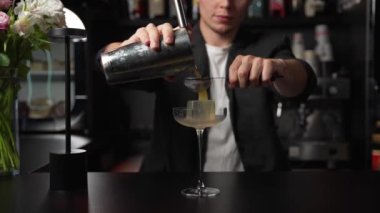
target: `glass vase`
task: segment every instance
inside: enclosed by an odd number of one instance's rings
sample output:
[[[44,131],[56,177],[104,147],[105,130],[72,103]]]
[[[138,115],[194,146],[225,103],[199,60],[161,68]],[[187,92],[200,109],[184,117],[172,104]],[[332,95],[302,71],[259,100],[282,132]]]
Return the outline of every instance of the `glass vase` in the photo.
[[[10,175],[14,175],[19,174],[20,168],[19,144],[18,129],[18,107],[17,96],[19,85],[16,77],[14,77],[16,73],[14,69],[8,68],[0,67],[0,132],[0,176]]]

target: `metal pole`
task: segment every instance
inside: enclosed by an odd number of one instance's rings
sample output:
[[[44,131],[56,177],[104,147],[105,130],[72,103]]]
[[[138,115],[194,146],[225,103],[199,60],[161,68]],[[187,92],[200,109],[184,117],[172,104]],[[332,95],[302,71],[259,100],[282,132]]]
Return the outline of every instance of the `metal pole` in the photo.
[[[174,0],[175,6],[178,22],[179,27],[184,28],[186,28],[188,25],[185,14],[182,2],[182,0]]]
[[[65,131],[66,143],[66,153],[71,153],[71,102],[71,96],[70,79],[71,81],[70,72],[70,41],[69,36],[65,36],[65,113],[66,117],[65,121],[66,133]]]

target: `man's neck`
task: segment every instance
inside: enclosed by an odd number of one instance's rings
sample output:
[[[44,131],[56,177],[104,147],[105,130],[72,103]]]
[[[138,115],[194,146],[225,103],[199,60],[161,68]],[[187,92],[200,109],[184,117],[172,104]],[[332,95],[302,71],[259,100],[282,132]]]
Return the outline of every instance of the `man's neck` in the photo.
[[[234,38],[237,32],[237,30],[221,33],[217,32],[211,28],[207,26],[207,24],[201,21],[200,22],[200,30],[205,41],[208,44],[219,47],[228,47],[231,45]]]

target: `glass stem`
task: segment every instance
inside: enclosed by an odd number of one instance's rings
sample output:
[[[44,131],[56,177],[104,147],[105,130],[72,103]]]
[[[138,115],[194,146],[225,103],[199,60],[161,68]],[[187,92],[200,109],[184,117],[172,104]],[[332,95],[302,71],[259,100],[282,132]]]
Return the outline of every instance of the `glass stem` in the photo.
[[[203,183],[202,170],[202,145],[203,135],[204,129],[196,129],[196,131],[198,139],[198,147],[199,165],[199,176],[197,188],[200,189],[201,189],[205,188],[204,181]]]

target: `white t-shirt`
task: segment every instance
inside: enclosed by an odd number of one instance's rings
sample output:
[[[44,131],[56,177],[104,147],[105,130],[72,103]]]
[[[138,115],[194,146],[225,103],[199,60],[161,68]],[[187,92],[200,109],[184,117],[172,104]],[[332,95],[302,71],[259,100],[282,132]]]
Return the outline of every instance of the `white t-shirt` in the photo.
[[[217,110],[222,107],[227,108],[227,117],[219,124],[209,129],[208,136],[207,149],[205,161],[204,170],[209,172],[213,171],[217,172],[234,171],[244,171],[244,169],[236,144],[235,136],[233,130],[230,116],[229,101],[225,87],[225,82],[226,78],[214,80],[210,87],[210,91],[211,99],[215,99],[216,109]],[[227,77],[225,72],[229,48],[222,48],[206,44],[206,47],[209,61],[210,77]]]

